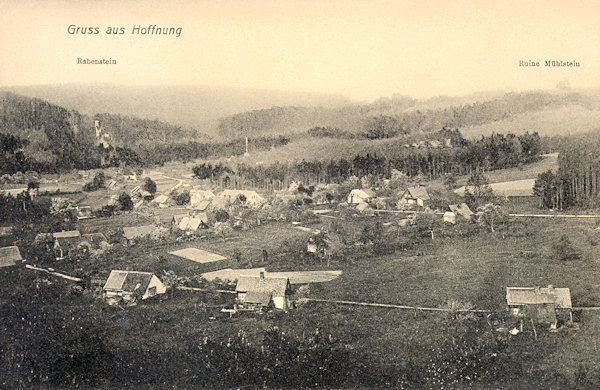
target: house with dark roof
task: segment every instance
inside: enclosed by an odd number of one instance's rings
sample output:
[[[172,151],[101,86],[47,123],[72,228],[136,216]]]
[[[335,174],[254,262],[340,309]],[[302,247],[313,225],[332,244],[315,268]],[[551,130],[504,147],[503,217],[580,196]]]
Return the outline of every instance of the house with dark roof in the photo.
[[[266,310],[272,307],[278,309],[285,310],[289,310],[289,305],[290,283],[288,277],[265,277],[264,272],[260,272],[259,277],[247,276],[241,276],[238,280],[236,287],[238,309],[258,311]]]
[[[23,261],[18,246],[10,246],[6,247],[0,247],[0,268],[8,267],[13,266],[19,264]]]
[[[81,241],[81,233],[77,230],[70,231],[66,231],[56,232],[52,233],[54,241],[54,246],[55,258],[58,260],[63,259],[73,250],[78,246]]]
[[[147,272],[112,270],[103,288],[103,294],[109,304],[115,304],[121,301],[128,303],[133,303],[139,300],[144,300],[166,292],[166,288],[162,282],[153,273]]]
[[[425,188],[421,186],[417,187],[410,187],[402,193],[398,202],[398,208],[415,207],[415,206],[422,207],[426,206],[426,202],[430,200],[430,196]]]
[[[556,288],[551,285],[547,287],[506,287],[506,296],[507,304],[513,315],[521,317],[530,317],[534,322],[550,324],[551,329],[556,329],[558,321],[557,315],[561,319],[568,319],[572,322],[572,308],[571,297],[569,288]]]

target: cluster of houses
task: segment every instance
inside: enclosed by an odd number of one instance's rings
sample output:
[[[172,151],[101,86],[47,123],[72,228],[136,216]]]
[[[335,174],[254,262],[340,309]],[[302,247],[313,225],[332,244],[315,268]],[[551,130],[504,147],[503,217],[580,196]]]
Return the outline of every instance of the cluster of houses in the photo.
[[[409,211],[426,210],[429,206],[429,202],[431,198],[429,194],[425,188],[421,186],[410,187],[403,191],[399,195],[399,199],[396,204],[396,210]],[[374,210],[372,206],[378,197],[372,189],[354,189],[347,195],[347,203],[352,206],[358,211],[362,213],[373,212]],[[443,221],[451,224],[455,224],[458,217],[462,217],[468,220],[472,219],[473,213],[465,202],[460,204],[453,204],[449,205],[449,209],[443,213]]]

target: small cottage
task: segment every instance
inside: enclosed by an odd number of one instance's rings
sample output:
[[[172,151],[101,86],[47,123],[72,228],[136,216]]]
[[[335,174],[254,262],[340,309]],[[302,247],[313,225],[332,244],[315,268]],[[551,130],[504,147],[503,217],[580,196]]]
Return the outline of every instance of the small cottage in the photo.
[[[139,300],[144,300],[166,292],[166,288],[162,282],[153,273],[147,272],[112,270],[103,288],[104,296],[109,304],[115,304],[121,301],[128,303],[134,303]]]
[[[365,204],[377,196],[372,190],[368,189],[353,189],[349,194],[347,198],[347,204]]]
[[[54,241],[54,246],[55,258],[58,260],[63,259],[74,249],[78,246],[81,241],[81,234],[77,229],[72,231],[64,231],[52,233]]]
[[[450,211],[449,212],[445,212],[443,215],[443,221],[446,223],[452,224],[452,225],[456,224],[456,215],[454,212]]]
[[[552,329],[556,329],[559,320],[568,320],[572,321],[572,308],[570,292],[570,288],[554,288],[551,284],[547,287],[506,287],[506,296],[507,304],[513,315],[521,317],[529,317],[535,322],[549,324]]]
[[[266,277],[263,271],[258,277],[246,276],[241,276],[238,280],[236,287],[237,299],[238,308],[248,310],[259,311],[266,310],[272,307],[282,310],[289,310],[289,304],[290,283],[288,277]]]
[[[400,199],[398,202],[398,207],[403,208],[407,206],[415,206],[424,207],[426,203],[431,198],[425,188],[420,186],[421,187],[410,187],[405,191],[401,195]]]

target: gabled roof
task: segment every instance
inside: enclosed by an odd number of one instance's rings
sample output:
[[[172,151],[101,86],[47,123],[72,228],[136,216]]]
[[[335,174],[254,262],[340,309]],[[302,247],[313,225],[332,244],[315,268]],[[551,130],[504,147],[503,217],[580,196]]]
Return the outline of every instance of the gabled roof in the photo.
[[[197,248],[186,248],[175,251],[169,253],[173,255],[181,257],[195,262],[202,263],[208,263],[227,259],[226,257]]]
[[[428,193],[424,187],[409,187],[407,190],[408,193],[412,198],[424,200],[429,200],[430,198]]]
[[[128,271],[112,270],[104,286],[104,290],[114,290],[128,292],[133,292],[137,291],[141,292],[145,292],[152,278],[153,274],[149,272]]]
[[[376,196],[375,192],[370,189],[366,188],[367,189],[354,189],[349,193],[353,195],[353,196],[357,196],[361,198],[366,199],[371,198]]]
[[[155,231],[155,227],[151,225],[142,225],[144,226],[130,227],[123,227],[124,236],[129,240],[134,238],[138,238],[147,236],[151,234]]]
[[[269,292],[274,296],[278,297],[285,296],[289,284],[289,280],[287,277],[283,278],[273,277],[261,277],[241,276],[238,281],[236,287],[236,292]]]
[[[5,267],[15,265],[17,261],[21,261],[23,260],[21,256],[20,252],[17,246],[11,246],[7,247],[0,247],[0,267]]]
[[[204,211],[206,210],[211,203],[211,201],[209,200],[201,200],[203,201],[196,202],[192,202],[190,207],[197,210]]]
[[[165,195],[160,195],[156,197],[152,200],[152,203],[157,203],[162,204],[167,202],[169,198]]]
[[[73,230],[71,231],[66,231],[56,232],[52,233],[54,238],[57,239],[77,238],[80,238],[81,236],[80,232],[77,230]]]
[[[569,288],[554,288],[550,286],[548,287],[506,287],[506,294],[507,304],[510,306],[541,304],[555,304],[557,308],[572,308],[570,290]]]

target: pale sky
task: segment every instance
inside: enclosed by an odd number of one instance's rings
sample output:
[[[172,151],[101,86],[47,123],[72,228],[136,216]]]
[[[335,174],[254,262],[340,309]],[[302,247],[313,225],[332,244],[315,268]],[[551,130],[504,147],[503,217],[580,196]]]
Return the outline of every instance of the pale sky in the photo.
[[[0,0],[0,86],[73,83],[110,83],[130,85],[210,85],[312,92],[339,93],[352,99],[369,100],[397,93],[417,97],[467,94],[477,91],[504,89],[520,90],[552,88],[564,78],[574,87],[600,87],[600,1],[495,1],[491,0],[451,1],[362,1],[354,0],[304,1],[294,0],[162,2],[101,0],[79,1],[24,1]],[[131,35],[133,25],[183,28],[181,36]],[[99,27],[99,35],[68,35],[67,28],[72,24],[82,27]],[[77,65],[78,58],[114,58],[118,65]],[[581,67],[544,67],[544,60],[578,61]],[[106,36],[106,27],[125,27],[126,35]],[[540,61],[540,68],[517,66],[520,60]]]

